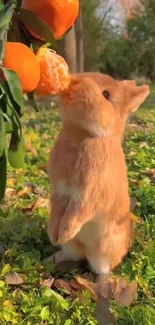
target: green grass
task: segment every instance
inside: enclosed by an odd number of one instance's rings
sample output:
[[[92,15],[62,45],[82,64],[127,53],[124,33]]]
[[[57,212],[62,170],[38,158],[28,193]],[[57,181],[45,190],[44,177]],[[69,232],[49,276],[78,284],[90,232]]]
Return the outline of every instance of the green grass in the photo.
[[[46,232],[47,214],[47,208],[40,206],[32,211],[32,203],[36,201],[38,197],[49,198],[50,189],[49,180],[46,172],[40,166],[47,163],[50,149],[54,143],[60,126],[59,116],[55,109],[43,110],[36,114],[30,109],[26,109],[23,122],[24,126],[26,150],[26,170],[15,171],[9,167],[8,178],[8,187],[16,189],[15,195],[11,195],[8,191],[5,201],[0,210],[0,256],[1,260],[0,283],[0,325],[6,324],[31,325],[50,324],[59,325],[94,325],[99,323],[95,320],[95,303],[91,301],[88,292],[81,303],[79,299],[73,299],[60,291],[40,287],[44,277],[49,277],[49,270],[54,278],[70,279],[75,273],[79,274],[80,270],[74,270],[71,274],[56,271],[54,265],[43,262],[53,251]],[[111,301],[111,307],[115,314],[119,325],[155,325],[155,216],[155,177],[142,173],[149,169],[155,168],[155,125],[154,94],[145,104],[145,105],[136,115],[136,125],[126,133],[124,144],[128,165],[131,195],[137,198],[138,204],[135,214],[141,217],[144,221],[144,225],[138,225],[133,250],[126,258],[117,273],[131,280],[136,278],[139,286],[138,294],[132,305],[126,308],[120,308]],[[25,282],[20,285],[9,285],[5,283],[6,275],[10,270],[19,273]],[[18,193],[27,187],[31,190],[27,193]],[[25,211],[26,206],[30,208]]]

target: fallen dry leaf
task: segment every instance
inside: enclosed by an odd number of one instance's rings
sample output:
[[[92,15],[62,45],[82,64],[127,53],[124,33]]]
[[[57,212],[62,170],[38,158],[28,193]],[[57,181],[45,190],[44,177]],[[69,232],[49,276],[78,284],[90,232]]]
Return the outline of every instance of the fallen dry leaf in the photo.
[[[71,287],[72,287],[77,290],[89,290],[91,292],[92,296],[92,297],[96,302],[98,298],[97,294],[97,290],[96,283],[93,282],[87,279],[80,277],[76,277],[70,281],[70,283]]]
[[[146,169],[143,173],[143,175],[150,176],[148,177],[155,176],[155,169]]]
[[[27,186],[22,190],[20,190],[17,194],[18,197],[23,197],[29,195],[31,192],[32,194],[32,188]]]
[[[51,273],[46,271],[42,273],[41,274],[42,279],[46,280],[52,278]]]
[[[40,208],[45,208],[49,209],[50,204],[50,200],[48,198],[38,197],[38,198],[33,207],[33,211],[35,211],[37,208],[42,207]]]
[[[83,286],[82,288],[81,286],[75,278],[74,278],[70,280],[70,284],[73,289],[78,290],[83,290]]]
[[[144,222],[141,218],[136,216],[132,213],[130,213],[130,216],[131,220],[138,224],[139,224],[143,225],[144,223]]]
[[[38,156],[38,152],[37,151],[32,145],[32,143],[27,143],[25,147],[26,151],[27,151],[31,152],[33,156],[37,157]]]
[[[16,185],[17,181],[18,180],[12,177],[10,177],[10,179],[9,177],[7,181],[8,187],[12,187],[12,186]]]
[[[12,188],[6,188],[5,195],[7,199],[11,199],[11,198],[15,197],[16,193],[16,189]]]
[[[129,155],[131,156],[131,157],[136,155],[137,154],[136,151],[130,151]]]
[[[42,208],[47,208],[47,209],[49,213],[50,207],[50,200],[46,198],[40,197],[38,197],[38,199],[36,201],[31,203],[25,207],[21,209],[23,213],[24,212],[34,212],[37,208],[41,207]]]
[[[15,289],[12,294],[13,298],[18,299],[22,298],[21,297],[21,289],[19,287]]]
[[[16,169],[16,174],[19,175],[20,174],[24,174],[24,169],[20,168],[21,169]]]
[[[52,277],[48,278],[50,279],[46,279],[42,281],[41,286],[42,287],[47,286],[49,288],[53,287],[54,282],[54,278]]]
[[[48,134],[44,133],[42,134],[42,138],[46,139],[50,139],[52,137]]]
[[[145,148],[149,146],[147,141],[142,142],[139,146],[141,148]]]
[[[19,285],[23,283],[24,282],[22,277],[16,272],[9,272],[6,276],[5,281],[7,284],[14,285]]]
[[[135,298],[137,291],[137,282],[135,281],[130,282],[132,283],[127,283],[127,281],[126,280],[122,278],[118,278],[114,276],[111,276],[109,279],[108,296],[104,297],[104,291],[102,295],[102,290],[104,287],[102,288],[102,284],[100,280],[98,283],[100,286],[100,290],[98,290],[98,294],[99,300],[102,296],[103,297],[106,299],[111,298],[109,297],[114,297],[114,300],[116,304],[123,307],[124,306],[130,305]]]
[[[37,177],[41,176],[42,177],[47,177],[47,172],[43,171],[45,170],[39,170],[39,169],[36,171],[34,171],[34,175],[37,175]]]
[[[127,286],[127,281],[126,283],[125,279],[121,278],[119,279],[117,279],[115,290],[114,295],[118,295],[117,294],[119,295],[121,292],[123,288],[124,290]]]
[[[34,204],[35,206],[35,202],[33,202],[27,205],[27,206],[22,208],[21,211],[27,213],[27,212],[31,212],[33,209]]]
[[[142,131],[144,132],[144,127],[136,124],[134,123],[132,123],[128,125],[128,130],[133,132],[137,131],[135,132]]]
[[[149,177],[150,181],[153,183],[155,183],[155,169],[148,169],[142,173],[144,174],[142,175],[147,175],[145,176]]]
[[[104,296],[104,298],[108,298],[112,297],[116,289],[117,284],[118,280],[116,277],[108,277],[107,281],[104,276],[102,279],[101,275],[98,280],[96,286],[97,284],[97,293],[99,297]]]
[[[65,293],[71,295],[73,290],[73,289],[70,283],[67,281],[60,279],[56,279],[54,282],[54,286],[57,290],[61,291],[65,291]]]
[[[115,302],[118,306],[123,307],[130,305],[135,298],[137,293],[137,282],[135,281],[130,282],[132,283],[125,283],[127,282],[123,279],[120,279],[119,283],[117,284],[116,291],[115,290],[114,298]]]
[[[8,212],[9,207],[8,204],[4,203],[6,202],[1,202],[0,204],[0,208],[3,212],[4,214]]]
[[[31,152],[33,156],[37,157],[38,155],[38,153],[36,149],[35,148],[31,148]]]

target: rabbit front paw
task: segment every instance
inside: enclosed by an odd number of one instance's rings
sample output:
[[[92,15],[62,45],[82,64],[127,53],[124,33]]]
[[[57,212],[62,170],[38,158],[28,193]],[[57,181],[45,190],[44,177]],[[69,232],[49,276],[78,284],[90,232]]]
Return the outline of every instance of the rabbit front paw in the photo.
[[[57,245],[63,244],[67,242],[75,237],[79,231],[81,227],[82,226],[77,223],[77,220],[62,220],[60,225],[58,237],[57,241]]]
[[[55,221],[55,223],[52,219],[52,222],[49,223],[48,228],[48,233],[50,240],[53,245],[57,245],[57,243],[59,232],[59,223]]]
[[[55,246],[57,245],[58,235],[58,231],[55,230],[57,229],[52,229],[48,232],[50,239],[51,243]]]

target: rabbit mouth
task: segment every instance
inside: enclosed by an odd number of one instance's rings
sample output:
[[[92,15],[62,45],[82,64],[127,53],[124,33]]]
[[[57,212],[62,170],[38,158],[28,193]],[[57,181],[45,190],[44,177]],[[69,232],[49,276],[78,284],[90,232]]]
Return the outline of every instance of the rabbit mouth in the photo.
[[[79,84],[80,82],[80,78],[78,79],[73,77],[72,76],[69,84],[68,87],[64,89],[60,92],[60,96],[64,95],[62,96],[64,96],[72,92],[73,91],[73,87]]]

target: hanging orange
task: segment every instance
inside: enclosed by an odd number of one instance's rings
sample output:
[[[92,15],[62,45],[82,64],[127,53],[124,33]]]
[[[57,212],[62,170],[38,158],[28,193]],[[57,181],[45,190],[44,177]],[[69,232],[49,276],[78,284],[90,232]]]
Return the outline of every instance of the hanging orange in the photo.
[[[45,47],[41,47],[43,48],[40,48],[36,55],[37,60],[38,60],[40,67],[41,74],[40,75],[40,80],[35,91],[37,95],[42,96],[54,95],[65,89],[69,86],[71,78],[71,75],[70,75],[68,66],[64,59],[53,51]]]
[[[5,45],[5,50],[3,62],[3,66],[16,72],[21,80],[23,91],[26,93],[33,91],[36,87],[39,81],[40,77],[40,67],[35,55],[32,50],[22,43],[18,42],[6,42]]]
[[[79,0],[23,0],[22,3],[22,8],[29,10],[33,12],[48,25],[53,34],[56,40],[57,39],[58,39],[66,33],[74,24],[79,12]],[[29,31],[32,35],[41,39],[40,37],[36,35],[33,31],[29,29]]]

